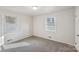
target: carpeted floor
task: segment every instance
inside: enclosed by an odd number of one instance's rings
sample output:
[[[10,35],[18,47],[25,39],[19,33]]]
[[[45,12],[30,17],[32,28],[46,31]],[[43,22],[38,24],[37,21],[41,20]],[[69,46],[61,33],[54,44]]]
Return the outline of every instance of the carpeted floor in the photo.
[[[25,46],[23,46],[15,48],[9,49],[5,49],[3,48],[2,52],[76,52],[76,51],[75,47],[70,45],[58,42],[46,39],[34,36],[30,37],[19,41],[13,43],[24,42],[26,42],[30,44],[31,45]],[[12,43],[11,42],[11,44],[12,44]]]

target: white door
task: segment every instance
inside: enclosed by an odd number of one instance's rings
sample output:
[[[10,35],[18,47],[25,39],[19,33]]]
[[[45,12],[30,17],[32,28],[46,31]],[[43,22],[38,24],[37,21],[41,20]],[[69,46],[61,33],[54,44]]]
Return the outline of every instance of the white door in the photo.
[[[76,44],[75,45],[77,50],[79,51],[79,7],[76,7],[75,13],[76,11],[75,15],[76,13],[75,22],[75,42]]]

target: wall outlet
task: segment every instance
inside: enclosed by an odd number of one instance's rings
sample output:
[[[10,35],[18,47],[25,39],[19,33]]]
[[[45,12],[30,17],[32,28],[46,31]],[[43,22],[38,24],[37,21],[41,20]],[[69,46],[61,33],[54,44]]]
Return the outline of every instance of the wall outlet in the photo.
[[[12,40],[7,40],[7,42],[11,41]]]
[[[76,41],[75,44],[76,45],[77,45]]]
[[[47,37],[50,39],[53,37],[49,36]]]

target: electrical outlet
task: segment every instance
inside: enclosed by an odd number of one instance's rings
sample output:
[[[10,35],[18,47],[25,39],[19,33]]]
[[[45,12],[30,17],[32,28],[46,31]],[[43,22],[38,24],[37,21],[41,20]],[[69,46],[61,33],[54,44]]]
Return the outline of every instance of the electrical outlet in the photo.
[[[50,39],[53,37],[49,36],[47,37]]]
[[[8,42],[12,40],[7,40]]]
[[[77,45],[77,43],[74,44]]]

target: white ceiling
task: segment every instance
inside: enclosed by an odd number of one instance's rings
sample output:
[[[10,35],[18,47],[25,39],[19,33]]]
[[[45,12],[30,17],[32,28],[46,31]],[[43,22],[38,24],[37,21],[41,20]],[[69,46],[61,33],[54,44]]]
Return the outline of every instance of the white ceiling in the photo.
[[[28,15],[33,16],[43,14],[49,13],[61,10],[70,8],[74,8],[71,6],[39,6],[37,10],[33,10],[31,6],[0,6],[0,9],[5,10],[16,12]]]

